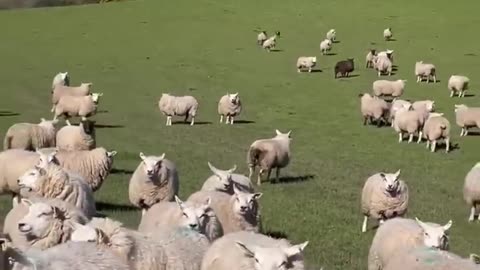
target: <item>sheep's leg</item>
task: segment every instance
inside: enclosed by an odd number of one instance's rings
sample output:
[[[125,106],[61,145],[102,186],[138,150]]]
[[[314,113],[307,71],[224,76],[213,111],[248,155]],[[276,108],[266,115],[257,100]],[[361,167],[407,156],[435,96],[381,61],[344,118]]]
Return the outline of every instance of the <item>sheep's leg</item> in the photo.
[[[418,135],[417,145],[418,144],[422,141],[423,132],[421,130]]]
[[[430,140],[427,139],[426,146],[427,149],[430,149]]]
[[[401,132],[397,135],[399,135],[398,138],[399,136],[398,141],[400,144],[403,140],[403,134]]]
[[[465,97],[465,91],[462,91],[461,93],[461,97]]]
[[[146,209],[143,208],[142,211],[142,216],[144,216],[146,212]]]
[[[437,142],[438,141],[434,140],[433,139],[431,152],[435,152]]]
[[[381,75],[381,72],[379,70],[378,72],[378,77],[382,76]]]
[[[364,125],[366,125],[367,124],[368,116],[364,116],[363,126]]]
[[[189,114],[187,113],[184,119],[185,124],[188,120]]]
[[[308,71],[310,74],[312,70],[311,66]]]
[[[256,169],[252,166],[250,166],[249,169],[249,179],[251,180],[252,177],[255,170]]]
[[[261,184],[261,179],[263,172],[264,174],[264,169],[260,169],[259,173],[258,174],[257,181],[257,185],[260,186]]]
[[[71,124],[69,120],[67,118],[65,121],[68,126],[71,126]]]
[[[81,118],[82,121],[87,121],[88,120],[87,117],[83,116]]]
[[[166,125],[166,126],[170,126],[169,125],[170,116],[167,116]]]
[[[365,216],[364,217],[362,228],[362,232],[365,233],[367,230],[367,224],[368,218],[369,217]]]
[[[427,78],[427,83],[430,83],[430,75],[428,75]]]
[[[464,132],[464,128],[462,127],[460,135],[460,137],[462,137]]]
[[[411,143],[413,140],[413,133],[411,133],[410,132],[409,137],[408,143]]]
[[[266,180],[269,181],[270,179],[271,173],[271,169],[268,169],[267,172],[267,176]]]
[[[279,182],[280,168],[276,168],[276,182]]]
[[[51,113],[52,112],[56,111],[55,110],[55,105],[52,105]]]
[[[468,221],[470,222],[474,221],[475,211],[475,205],[471,207],[471,210],[470,215]],[[480,219],[480,214],[479,217]]]
[[[301,69],[299,68],[297,68],[297,72],[300,73],[301,71]]]
[[[468,134],[468,127],[465,127],[464,137],[465,136],[469,135]]]
[[[192,118],[190,125],[193,126],[195,121],[195,117],[193,115]]]
[[[436,75],[433,75],[434,84],[435,83],[438,81],[436,79]]]
[[[223,121],[223,115],[220,115],[220,123],[224,122]]]
[[[448,138],[445,139],[446,148],[446,152],[447,154],[450,150],[450,139]]]
[[[234,123],[234,117],[232,116],[230,116],[230,124],[233,125]]]
[[[416,80],[417,84],[419,82],[421,82],[421,77],[419,76],[417,76],[417,82]]]
[[[451,91],[450,97],[453,97],[454,95],[454,91]]]

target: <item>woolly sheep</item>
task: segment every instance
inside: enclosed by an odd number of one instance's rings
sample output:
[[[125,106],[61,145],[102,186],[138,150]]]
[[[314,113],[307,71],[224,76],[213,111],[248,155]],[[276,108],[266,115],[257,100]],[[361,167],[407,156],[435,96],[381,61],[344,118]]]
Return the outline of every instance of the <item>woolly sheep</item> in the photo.
[[[392,127],[393,127],[393,123],[395,116],[398,111],[399,110],[404,108],[404,109],[408,110],[411,108],[412,104],[412,103],[406,100],[405,100],[394,98],[391,104],[389,114],[389,122],[390,122]]]
[[[400,79],[395,81],[383,80],[377,80],[373,82],[373,86],[372,87],[374,95],[378,97],[381,96],[387,96],[398,97],[402,95],[404,91],[405,85],[407,81],[408,80],[400,80]]]
[[[189,116],[191,116],[191,121],[190,125],[194,125],[196,114],[197,116],[198,107],[199,105],[197,100],[192,96],[174,96],[167,93],[163,93],[159,101],[158,105],[161,112],[166,116],[167,116],[167,120],[166,125],[171,127],[172,123],[172,116],[185,116],[185,122],[187,122]]]
[[[406,132],[409,136],[408,144],[409,142],[410,144],[413,140],[414,133],[418,133],[417,143],[420,143],[423,135],[423,127],[426,120],[429,116],[429,112],[425,109],[413,110],[408,110],[404,108],[397,110],[393,123],[393,129],[397,132],[398,136],[398,141],[400,144],[403,140],[403,136]]]
[[[279,36],[280,38],[280,33],[281,32],[277,31],[274,36],[268,38],[268,39],[263,42],[262,47],[268,51],[270,51],[276,47],[276,40]]]
[[[96,148],[96,141],[94,121],[90,121],[81,121],[78,126],[68,125],[63,127],[57,132],[56,139],[56,147],[61,151],[73,151],[90,150]]]
[[[463,190],[463,196],[465,201],[470,208],[471,209],[469,218],[469,222],[473,221],[475,216],[479,211],[478,206],[480,206],[480,162],[477,162],[471,169],[467,174],[465,178]],[[478,216],[479,220],[480,220],[480,215]]]
[[[363,119],[363,124],[365,125],[369,122],[375,121],[377,124],[377,126],[380,126],[381,122],[387,122],[386,116],[389,109],[387,102],[382,99],[377,99],[379,98],[374,97],[367,93],[359,94],[360,100],[360,107]]]
[[[454,270],[458,269],[465,270],[479,270],[480,268],[478,264],[478,255],[470,254],[470,258],[463,258],[457,255],[447,251],[433,249],[429,248],[421,247],[394,255],[387,266],[383,269],[388,270],[402,270],[406,269],[411,270]]]
[[[220,116],[220,123],[224,122],[223,121],[223,118],[225,115],[226,119],[226,124],[230,124],[229,123],[233,125],[234,121],[234,117],[238,116],[241,112],[242,110],[242,106],[238,92],[234,94],[231,94],[227,93],[226,95],[222,96],[218,104],[218,112]]]
[[[431,144],[431,152],[435,152],[436,145],[438,140],[444,139],[445,145],[445,150],[447,154],[450,149],[450,123],[447,118],[443,117],[443,113],[430,113],[424,125],[423,130],[423,137],[427,139],[426,149],[430,149]]]
[[[207,251],[202,262],[201,270],[274,270],[278,269],[289,270],[304,270],[304,265],[303,252],[309,241],[296,245],[291,245],[286,239],[274,239],[264,235],[256,233],[242,231],[228,234],[214,242]]]
[[[455,105],[455,109],[456,121],[457,125],[462,128],[460,136],[467,136],[468,134],[468,128],[473,127],[480,127],[480,107],[468,107],[467,105],[461,104],[459,105]]]
[[[55,108],[59,101],[63,96],[75,96],[79,97],[89,95],[91,90],[92,83],[81,83],[81,85],[79,86],[71,87],[73,86],[59,85],[58,84],[53,88],[52,93],[52,107],[51,112],[55,112]]]
[[[400,169],[395,173],[385,173],[383,172],[372,175],[366,181],[362,191],[361,202],[361,207],[364,218],[362,229],[362,232],[366,232],[368,218],[372,218],[378,220],[381,224],[386,220],[398,216],[402,216],[407,212],[409,196],[408,186],[404,181],[400,179]]]
[[[330,39],[327,39],[323,40],[320,44],[320,49],[323,55],[327,54],[327,52],[331,50],[332,46],[332,41]]]
[[[267,39],[267,32],[265,31],[261,31],[257,36],[257,44],[261,46]]]
[[[161,202],[152,206],[151,208],[146,211],[142,218],[137,231],[147,234],[154,235],[159,232],[171,231],[179,227],[184,227],[196,230],[205,235],[211,242],[223,235],[223,229],[213,209],[210,207],[211,199],[207,197],[204,202],[197,203],[189,202],[183,202],[175,195],[176,202]]]
[[[393,68],[393,64],[391,60],[387,57],[377,57],[376,60],[373,65],[377,72],[378,77],[379,77],[383,74],[388,74],[388,76],[391,76],[392,74]]]
[[[392,29],[390,28],[386,28],[383,32],[383,36],[386,41],[392,40],[391,39],[393,36]]]
[[[303,68],[307,68],[309,73],[310,71],[311,73],[312,69],[316,66],[317,61],[317,57],[315,56],[311,57],[313,56],[306,57],[308,56],[302,56],[297,59],[297,61],[296,66],[299,73],[301,72]]]
[[[179,190],[179,180],[177,170],[175,164],[169,160],[165,159],[165,152],[160,156],[146,156],[142,153],[138,154],[142,160],[131,177],[129,184],[129,201],[135,206],[142,209],[142,216],[146,210],[155,204],[164,201],[173,201]]]
[[[86,121],[88,117],[95,115],[96,113],[100,96],[103,96],[103,93],[93,93],[86,96],[65,96],[61,97],[55,107],[54,120],[63,115],[69,124],[68,119],[72,117],[80,116],[82,121]]]
[[[435,101],[431,100],[422,100],[420,101],[416,101],[412,103],[412,106],[413,110],[425,110],[429,112],[434,112],[435,110]]]
[[[208,199],[212,200],[210,206],[211,206],[218,218],[222,226],[224,234],[242,230],[249,231],[259,232],[261,225],[261,216],[259,208],[258,199],[264,194],[260,193],[247,193],[237,190],[234,186],[234,195],[230,195],[226,193],[213,191],[210,192],[200,191],[193,193],[188,199],[189,202],[201,203]]]
[[[326,39],[328,39],[332,41],[333,42],[337,41],[336,40],[336,33],[335,29],[330,29],[326,34]]]
[[[374,67],[373,62],[374,58],[377,54],[376,55],[376,50],[374,49],[370,49],[366,56],[366,68],[372,68]]]
[[[20,189],[17,181],[25,172],[34,167],[38,163],[40,159],[40,155],[38,153],[24,150],[20,149],[10,149],[0,153],[0,194],[5,194],[9,193],[14,195],[19,193]]]
[[[415,220],[403,218],[394,218],[387,221],[379,227],[372,241],[368,257],[368,270],[383,270],[398,253],[420,247],[445,249],[448,248],[448,237],[446,233],[452,225],[451,219],[447,224],[442,226],[434,223],[425,223],[417,219]]]
[[[280,169],[286,167],[290,161],[290,149],[291,131],[282,134],[279,130],[276,130],[276,136],[269,139],[262,139],[254,141],[249,148],[247,156],[247,164],[249,168],[249,179],[251,180],[257,166],[261,169],[258,174],[257,185],[261,185],[261,178],[265,171],[267,172],[267,179],[269,181],[271,170],[276,167],[276,181],[279,181]]]
[[[417,78],[417,83],[420,82],[426,77],[428,84],[430,81],[430,77],[432,77],[435,84],[436,82],[436,69],[434,65],[429,63],[423,63],[423,61],[417,61],[415,65],[415,74]]]
[[[457,91],[459,97],[464,97],[465,95],[465,91],[469,89],[468,88],[470,80],[468,77],[460,75],[452,75],[449,79],[448,84],[448,88],[451,92],[450,97],[453,97]]]
[[[13,125],[8,129],[4,139],[4,150],[11,149],[21,149],[33,151],[37,148],[51,147],[55,146],[56,130],[56,125],[59,121],[57,120],[48,121],[41,117],[40,123],[36,124],[30,123],[18,123]]]
[[[239,190],[251,193],[254,193],[254,189],[252,184],[249,178],[243,175],[239,174],[233,173],[236,169],[236,165],[232,168],[228,170],[221,170],[215,167],[209,162],[207,162],[208,165],[213,174],[205,181],[201,189],[203,191],[216,191],[225,192],[231,195],[235,194],[234,193],[233,188],[235,185]]]
[[[52,89],[53,89],[58,85],[65,86],[69,86],[70,84],[70,78],[68,74],[68,72],[58,72],[54,77],[52,81]]]

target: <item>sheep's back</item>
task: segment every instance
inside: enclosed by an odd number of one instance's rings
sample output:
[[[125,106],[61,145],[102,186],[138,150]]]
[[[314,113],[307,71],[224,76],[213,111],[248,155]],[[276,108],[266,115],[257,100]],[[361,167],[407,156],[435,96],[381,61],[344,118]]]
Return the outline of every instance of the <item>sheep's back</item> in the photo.
[[[386,270],[460,270],[479,270],[480,266],[479,266],[469,259],[462,258],[450,252],[432,249],[424,247],[421,247],[395,254],[390,261],[384,268]]]
[[[21,176],[28,170],[33,168],[37,164],[39,160],[39,156],[37,153],[28,151],[21,149],[10,149],[0,153],[0,194],[8,192],[18,193],[19,191],[17,180]]]
[[[141,218],[140,225],[139,223],[138,231],[144,233],[154,233],[160,231],[169,231],[174,228],[178,226],[179,219],[182,213],[179,207],[176,202],[162,202],[155,204],[147,210],[145,214]]]
[[[480,165],[476,164],[467,174],[465,178],[465,180],[463,192],[464,200],[471,206],[473,206],[480,202]]]

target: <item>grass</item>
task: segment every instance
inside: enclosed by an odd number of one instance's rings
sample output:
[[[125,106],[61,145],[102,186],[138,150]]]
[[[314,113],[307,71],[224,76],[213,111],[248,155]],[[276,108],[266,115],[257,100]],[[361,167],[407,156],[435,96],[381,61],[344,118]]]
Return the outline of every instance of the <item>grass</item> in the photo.
[[[453,105],[460,102],[478,106],[478,83],[474,76],[480,72],[476,28],[480,20],[477,14],[480,2],[459,0],[453,13],[450,1],[386,1],[372,0],[286,1],[183,0],[171,1],[139,0],[113,4],[0,12],[0,24],[4,25],[0,47],[2,63],[0,101],[0,129],[4,131],[15,122],[36,122],[41,117],[49,117],[51,79],[56,72],[69,70],[73,84],[91,80],[96,90],[104,93],[100,112],[95,118],[102,127],[97,130],[98,144],[119,151],[115,161],[115,171],[96,195],[101,212],[120,220],[133,228],[139,223],[140,213],[129,206],[127,191],[129,176],[139,163],[138,153],[155,154],[164,153],[177,164],[181,179],[180,196],[184,198],[197,189],[210,174],[206,160],[221,168],[228,168],[237,163],[239,172],[248,173],[245,161],[248,147],[255,139],[272,137],[275,129],[292,131],[293,162],[281,174],[293,181],[273,185],[266,183],[258,189],[265,193],[261,200],[265,228],[284,233],[295,243],[311,241],[305,252],[310,266],[328,269],[365,269],[368,250],[374,231],[360,233],[362,218],[359,204],[361,189],[366,178],[377,171],[396,171],[399,167],[412,192],[408,216],[444,224],[452,218],[451,247],[454,252],[465,256],[480,249],[480,243],[474,240],[480,225],[467,223],[468,210],[462,199],[462,187],[465,174],[477,160],[480,143],[478,136],[459,137],[460,130],[454,123]],[[438,111],[444,112],[454,125],[452,140],[460,147],[449,154],[428,152],[423,145],[397,143],[397,136],[390,128],[362,127],[357,93],[369,91],[376,76],[374,71],[364,69],[364,57],[370,47],[395,50],[398,72],[391,79],[408,79],[405,98],[436,100]],[[200,101],[199,126],[177,125],[165,127],[165,118],[158,112],[157,103],[162,92],[193,95]],[[252,122],[230,126],[218,125],[217,102],[221,95],[233,90],[240,92],[245,111],[239,119]],[[460,72],[472,78],[473,97],[450,99],[446,85],[449,75]],[[416,59],[435,63],[441,83],[433,84],[416,84],[413,69]],[[270,34],[277,30],[281,31],[277,52],[268,53],[255,46],[256,29],[266,29]],[[335,62],[350,57],[356,58],[356,77],[335,80],[332,73]],[[317,55],[321,73],[297,74],[294,64],[300,55]],[[331,56],[320,56],[319,44],[330,27],[336,29],[340,43],[335,44]],[[397,41],[385,43],[382,39],[382,29],[391,26]],[[0,205],[2,216],[11,206],[10,197],[3,197]]]

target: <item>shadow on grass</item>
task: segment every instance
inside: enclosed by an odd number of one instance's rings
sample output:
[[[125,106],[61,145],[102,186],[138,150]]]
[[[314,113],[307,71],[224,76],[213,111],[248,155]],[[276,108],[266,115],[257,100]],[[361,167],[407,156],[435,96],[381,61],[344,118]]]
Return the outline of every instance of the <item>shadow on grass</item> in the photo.
[[[329,53],[324,54],[324,55],[329,56],[334,56],[338,54],[336,53],[331,52]]]
[[[135,171],[122,169],[112,168],[110,172],[110,174],[134,174],[132,173]]]
[[[283,50],[281,49],[271,49],[270,52],[283,52]]]
[[[468,133],[467,137],[470,136],[480,136],[480,131],[468,131]]]
[[[351,74],[348,76],[337,76],[336,80],[337,79],[345,79],[358,77],[361,75],[357,74]]]
[[[98,202],[97,201],[96,206],[97,211],[136,211],[140,210],[135,207],[130,205],[115,204],[113,203],[102,202]]]
[[[285,232],[281,231],[267,230],[269,231],[264,232],[264,234],[275,239],[288,239],[288,235]]]
[[[280,177],[279,182],[281,184],[287,183],[302,182],[308,181],[316,177],[314,176],[316,175],[304,175],[302,176],[290,176]]]
[[[190,125],[190,121],[185,122],[180,120],[178,121],[172,121],[172,125]],[[212,124],[212,122],[206,121],[195,121],[194,125],[208,125]]]
[[[337,40],[331,42],[335,44],[341,43],[341,41]]]
[[[234,124],[250,124],[255,123],[255,121],[245,120],[234,120]]]
[[[116,125],[100,124],[95,124],[95,126],[94,124],[95,128],[100,128],[98,129],[107,128],[122,128],[125,126],[121,125]]]
[[[473,97],[476,95],[472,94],[465,94],[464,97]]]
[[[391,38],[389,39],[385,41],[387,42],[393,41],[392,42],[398,41],[394,38]]]
[[[96,113],[98,114],[107,113],[110,111],[106,110],[98,110]]]
[[[17,116],[21,114],[9,111],[0,111],[0,116]]]

